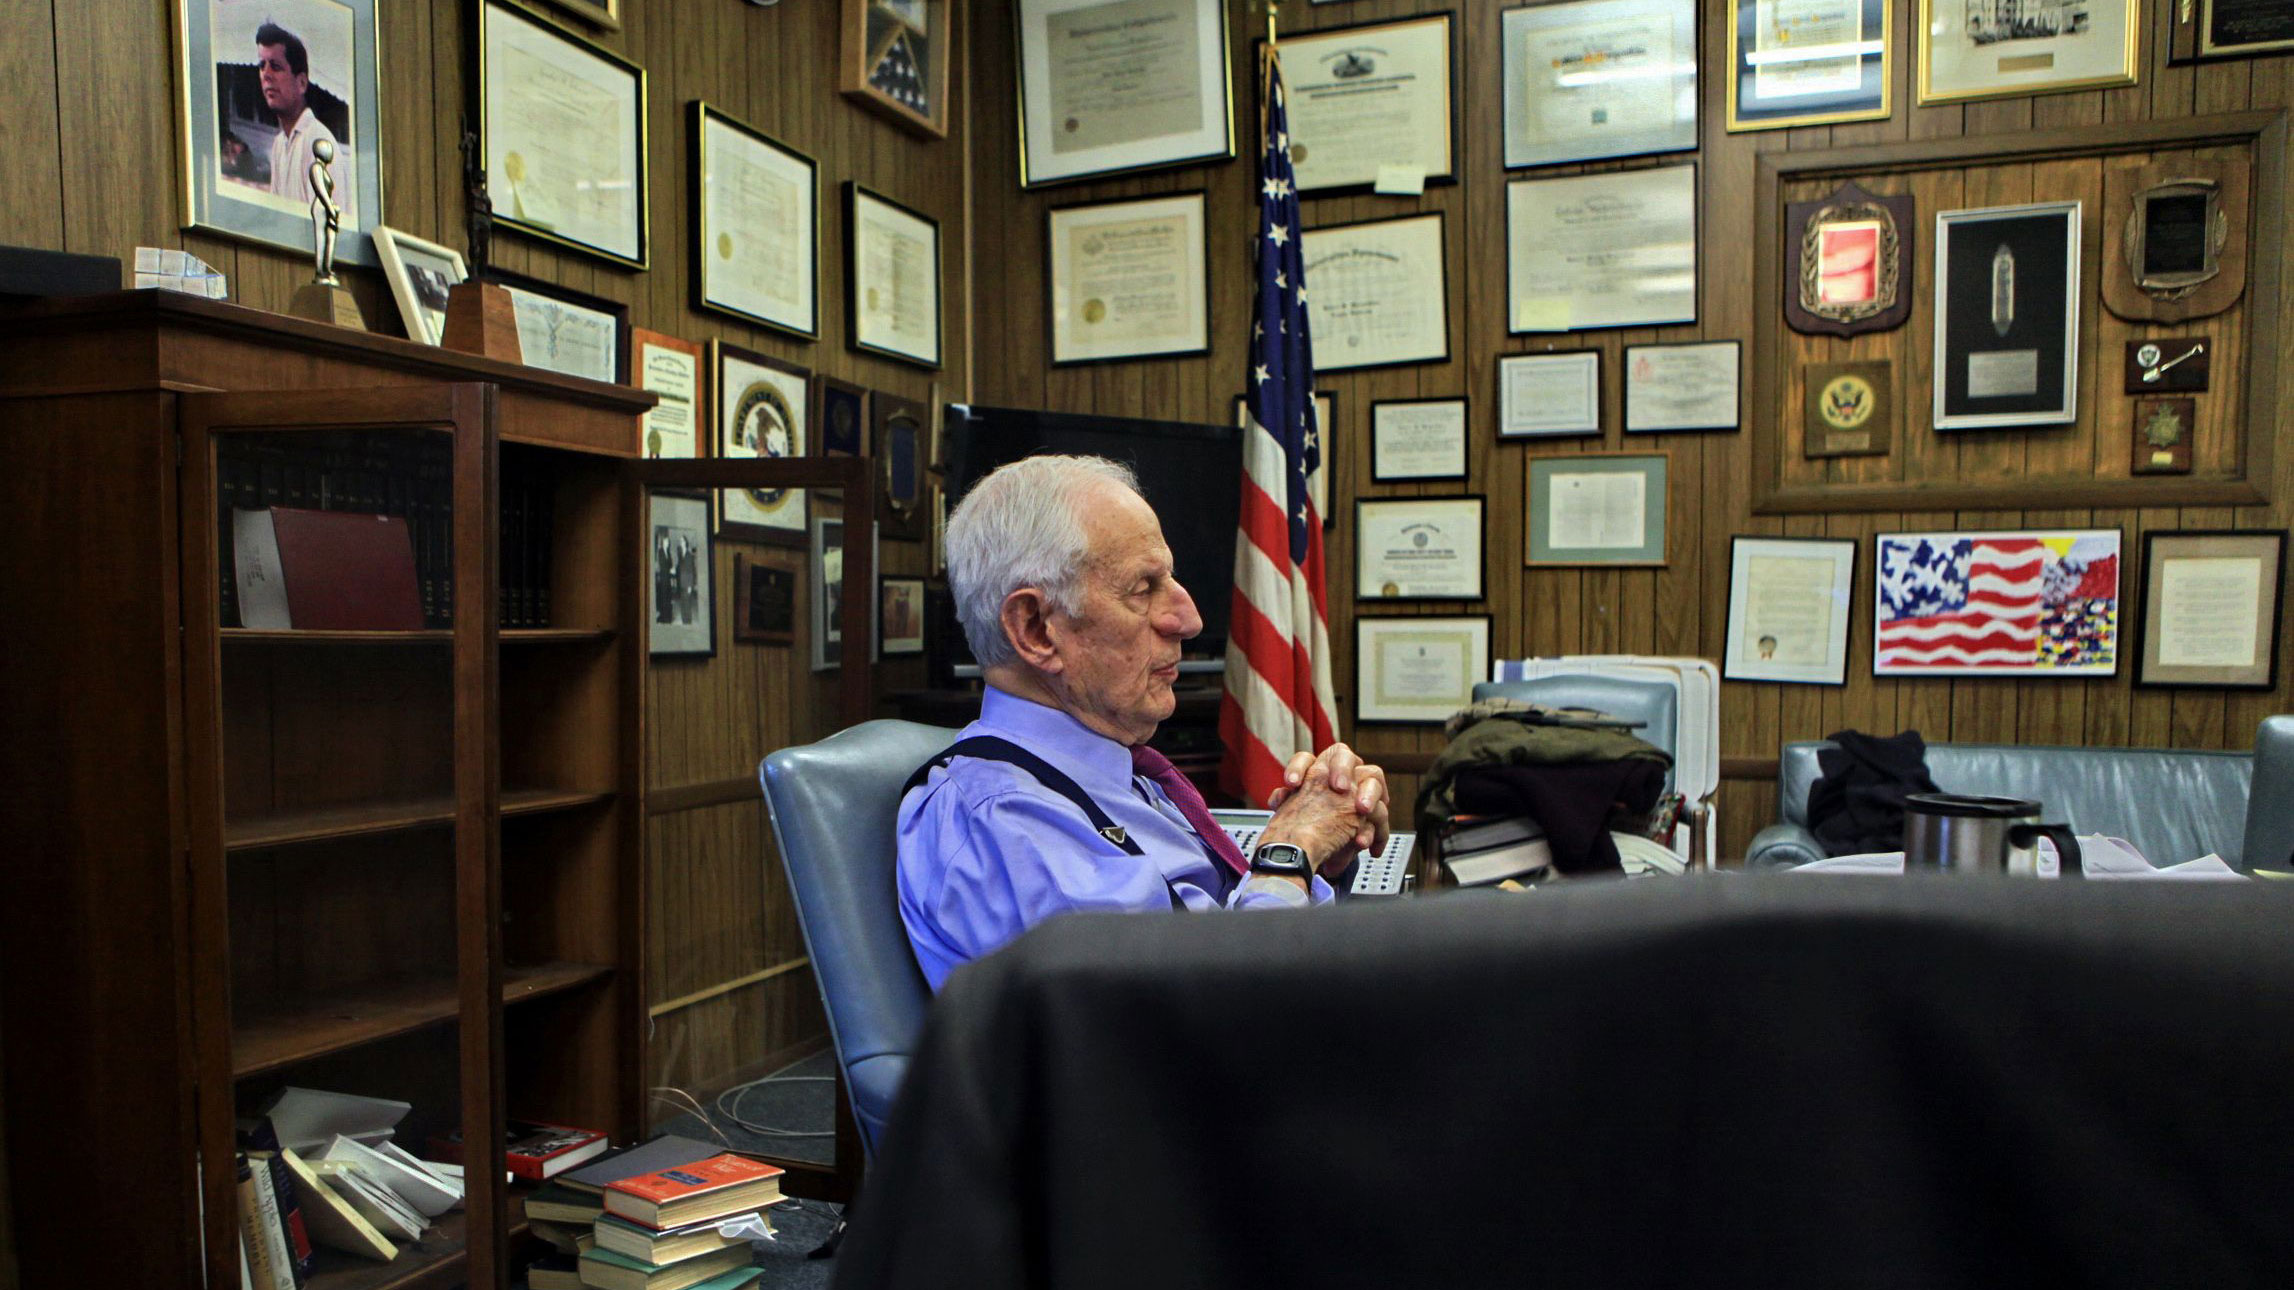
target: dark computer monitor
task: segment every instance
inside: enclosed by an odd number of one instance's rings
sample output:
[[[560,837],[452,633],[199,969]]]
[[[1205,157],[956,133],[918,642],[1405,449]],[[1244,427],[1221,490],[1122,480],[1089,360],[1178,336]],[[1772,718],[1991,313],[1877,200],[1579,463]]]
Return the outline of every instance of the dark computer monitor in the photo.
[[[1127,463],[1137,475],[1145,498],[1156,512],[1174,556],[1175,574],[1193,596],[1204,621],[1204,631],[1187,644],[1187,655],[1215,672],[1225,649],[1240,494],[1242,439],[1238,427],[952,404],[946,408],[943,430],[947,501],[951,511],[976,481],[1004,464],[1038,453],[1096,455]],[[935,672],[970,661],[959,631],[941,633],[963,657],[936,660]]]

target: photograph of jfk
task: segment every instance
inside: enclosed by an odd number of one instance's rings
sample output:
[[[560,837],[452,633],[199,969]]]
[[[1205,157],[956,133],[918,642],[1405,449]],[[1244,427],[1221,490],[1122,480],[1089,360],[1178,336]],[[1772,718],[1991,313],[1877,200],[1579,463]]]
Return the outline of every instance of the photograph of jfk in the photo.
[[[353,79],[354,12],[334,0],[209,0],[211,49],[214,56],[219,185],[235,195],[299,214],[306,210],[312,195],[310,173],[316,143],[323,139],[335,143],[334,194],[346,228],[362,228],[354,153],[361,142],[352,106],[356,97]]]

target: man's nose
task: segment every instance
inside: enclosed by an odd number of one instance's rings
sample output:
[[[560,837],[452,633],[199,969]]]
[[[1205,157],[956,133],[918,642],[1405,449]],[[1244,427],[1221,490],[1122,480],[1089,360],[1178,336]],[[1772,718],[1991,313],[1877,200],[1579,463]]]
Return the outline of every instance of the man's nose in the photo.
[[[1174,579],[1170,584],[1172,595],[1164,609],[1158,628],[1164,635],[1183,640],[1192,638],[1203,630],[1203,622],[1191,596],[1183,586]]]

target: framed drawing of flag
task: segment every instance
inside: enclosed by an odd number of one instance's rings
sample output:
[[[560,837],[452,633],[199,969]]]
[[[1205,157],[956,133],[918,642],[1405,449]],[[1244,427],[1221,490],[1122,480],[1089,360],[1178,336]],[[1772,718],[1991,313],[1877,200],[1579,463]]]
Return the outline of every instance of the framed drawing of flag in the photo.
[[[1880,676],[2094,677],[2116,674],[2119,653],[2121,532],[2106,530],[1878,534],[1875,566],[1877,582],[1874,672]]]

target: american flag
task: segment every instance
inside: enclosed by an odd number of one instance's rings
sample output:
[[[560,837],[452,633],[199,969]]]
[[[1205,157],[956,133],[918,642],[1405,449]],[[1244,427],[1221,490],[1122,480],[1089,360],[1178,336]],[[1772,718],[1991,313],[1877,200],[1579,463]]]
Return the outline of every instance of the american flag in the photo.
[[[1294,189],[1283,82],[1272,42],[1265,52],[1264,121],[1256,260],[1257,284],[1246,399],[1251,421],[1244,431],[1244,472],[1220,729],[1227,752],[1223,786],[1249,802],[1263,802],[1281,783],[1284,760],[1296,750],[1321,750],[1336,737],[1321,521],[1310,496],[1307,477],[1321,466],[1320,432],[1314,420],[1313,367],[1308,332],[1299,202]]]
[[[1880,539],[1876,670],[1892,674],[2040,669],[2063,672],[2111,671],[2117,626],[2118,535],[2114,532],[2050,536],[2032,534],[1888,535]]]

